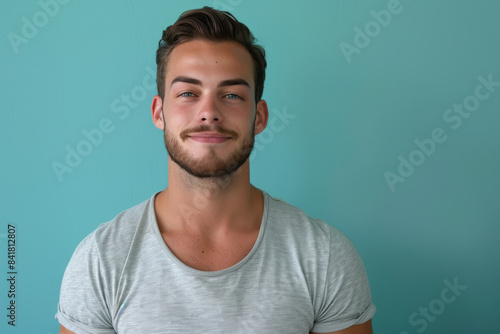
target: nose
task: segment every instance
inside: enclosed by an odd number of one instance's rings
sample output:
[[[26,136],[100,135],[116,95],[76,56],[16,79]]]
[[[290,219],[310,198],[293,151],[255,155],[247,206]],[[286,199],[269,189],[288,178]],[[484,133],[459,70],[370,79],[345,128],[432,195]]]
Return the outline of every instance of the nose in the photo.
[[[205,101],[204,100],[200,107],[200,112],[198,118],[203,124],[220,123],[222,120],[222,114],[218,105],[216,98],[210,96],[206,96]]]

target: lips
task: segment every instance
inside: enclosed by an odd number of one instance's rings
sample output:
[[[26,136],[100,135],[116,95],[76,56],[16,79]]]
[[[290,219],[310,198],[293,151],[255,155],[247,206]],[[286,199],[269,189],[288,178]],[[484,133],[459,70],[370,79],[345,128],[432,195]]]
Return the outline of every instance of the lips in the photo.
[[[230,139],[232,137],[231,136],[224,134],[216,132],[201,132],[197,133],[192,133],[188,135],[188,137],[198,142],[205,143],[222,143]]]

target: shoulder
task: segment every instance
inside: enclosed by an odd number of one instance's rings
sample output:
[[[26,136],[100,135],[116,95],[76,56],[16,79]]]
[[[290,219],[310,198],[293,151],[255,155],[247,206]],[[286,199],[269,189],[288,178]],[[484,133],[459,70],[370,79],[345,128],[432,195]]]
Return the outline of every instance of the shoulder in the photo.
[[[154,214],[154,206],[152,205],[155,195],[149,199],[128,209],[123,211],[111,220],[100,225],[81,242],[74,253],[93,254],[94,259],[106,263],[118,264],[124,261],[134,240],[147,230],[148,226],[148,222]]]
[[[266,232],[272,240],[271,244],[275,247],[287,250],[288,254],[295,254],[299,261],[313,267],[315,272],[324,273],[324,270],[330,270],[332,275],[337,275],[341,276],[348,272],[355,275],[362,274],[364,270],[361,258],[349,238],[339,230],[320,219],[310,217],[302,210],[278,198],[267,195],[267,199],[269,208],[268,212]]]
[[[130,249],[134,248],[134,241],[141,237],[147,229],[151,216],[151,207],[154,215],[154,208],[151,204],[152,198],[122,212],[109,222],[102,224],[85,238],[80,243],[74,252],[64,274],[60,292],[60,298],[57,319],[68,329],[78,331],[83,325],[87,328],[112,328],[112,320],[116,310],[115,302],[122,271],[130,255]]]
[[[114,245],[126,244],[131,240],[139,227],[141,223],[146,223],[152,213],[154,216],[154,206],[152,205],[153,197],[120,213],[110,221],[102,224],[94,231],[96,241],[101,245],[109,243],[116,244]]]
[[[268,196],[267,200],[269,204],[268,225],[273,234],[273,240],[280,240],[278,247],[285,249],[287,256],[294,258],[301,269],[297,276],[305,278],[308,290],[312,297],[311,301],[315,317],[314,326],[310,332],[333,332],[368,321],[374,314],[376,309],[371,300],[371,293],[365,268],[361,258],[350,240],[340,231],[336,228],[319,219],[310,217],[300,209],[282,200]]]
[[[271,228],[274,226],[279,229],[281,233],[296,235],[302,240],[314,241],[317,246],[320,242],[325,246],[331,243],[338,245],[342,245],[350,243],[346,236],[339,230],[320,219],[311,217],[301,209],[288,203],[282,199],[273,197],[266,193],[266,199],[269,209],[267,215],[268,222]]]

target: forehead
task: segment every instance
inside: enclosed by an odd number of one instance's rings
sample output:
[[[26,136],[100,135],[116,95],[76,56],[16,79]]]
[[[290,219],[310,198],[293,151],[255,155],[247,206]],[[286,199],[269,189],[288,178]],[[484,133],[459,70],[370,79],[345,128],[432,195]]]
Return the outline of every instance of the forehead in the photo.
[[[248,81],[253,86],[254,82],[253,77],[253,60],[247,49],[240,44],[232,41],[216,42],[205,40],[195,40],[183,43],[175,47],[170,54],[167,65],[166,80],[167,84],[179,75],[193,77],[203,81],[218,80],[224,80],[238,78],[242,78]]]

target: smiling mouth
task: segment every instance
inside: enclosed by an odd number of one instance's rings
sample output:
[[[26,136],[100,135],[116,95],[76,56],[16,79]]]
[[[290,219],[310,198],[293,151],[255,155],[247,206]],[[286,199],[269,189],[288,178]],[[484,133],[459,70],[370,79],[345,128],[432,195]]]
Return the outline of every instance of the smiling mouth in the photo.
[[[222,143],[232,138],[231,137],[231,136],[215,132],[202,132],[198,133],[193,133],[186,136],[198,142],[205,143]]]

